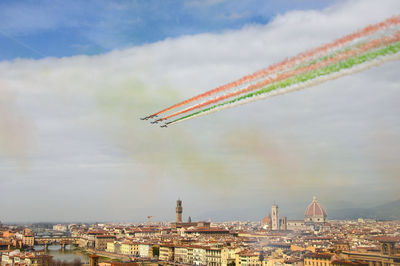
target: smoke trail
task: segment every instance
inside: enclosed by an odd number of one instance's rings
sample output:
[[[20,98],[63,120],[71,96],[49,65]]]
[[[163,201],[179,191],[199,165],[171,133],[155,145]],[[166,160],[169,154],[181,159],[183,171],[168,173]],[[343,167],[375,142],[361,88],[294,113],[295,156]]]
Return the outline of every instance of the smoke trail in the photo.
[[[156,121],[162,121],[176,116],[214,103],[245,93],[255,90],[273,83],[275,83],[287,78],[301,74],[326,66],[326,65],[335,63],[339,61],[344,60],[350,57],[358,55],[371,49],[379,47],[383,45],[387,45],[398,40],[398,36],[400,32],[398,31],[393,34],[393,36],[389,37],[385,36],[381,38],[370,41],[358,46],[354,49],[345,49],[342,51],[331,56],[324,56],[320,62],[313,62],[302,67],[303,68],[298,68],[276,76],[276,77],[261,81],[253,85],[251,85],[245,88],[236,90],[232,92],[221,95],[191,106],[167,116],[159,119]]]
[[[238,80],[221,86],[181,102],[153,114],[145,118],[146,119],[151,118],[176,108],[189,103],[209,96],[228,89],[237,87],[259,78],[262,78],[277,71],[282,71],[286,68],[292,67],[309,59],[335,49],[351,42],[355,40],[375,33],[381,30],[386,29],[399,24],[400,22],[400,16],[395,16],[388,19],[383,22],[373,25],[368,26],[361,30],[341,38],[331,43],[329,43],[300,54],[290,59],[286,60],[254,73],[246,76]]]
[[[350,75],[382,64],[386,62],[400,59],[400,55],[398,53],[400,50],[400,43],[394,44],[376,51],[372,51],[355,58],[350,58],[346,60],[327,67],[321,70],[318,70],[286,80],[282,82],[260,90],[256,92],[245,95],[230,101],[225,102],[199,111],[177,119],[166,124],[173,124],[218,111],[228,108],[262,99],[273,96],[279,95],[317,85],[327,81],[339,78],[346,75]]]

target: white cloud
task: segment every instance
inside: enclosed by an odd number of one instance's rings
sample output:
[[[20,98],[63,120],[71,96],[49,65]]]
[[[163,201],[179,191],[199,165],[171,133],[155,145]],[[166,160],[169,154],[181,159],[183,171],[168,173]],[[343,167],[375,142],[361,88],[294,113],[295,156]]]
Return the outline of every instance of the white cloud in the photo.
[[[370,185],[382,186],[382,200],[394,198],[393,167],[385,161],[376,166],[370,160],[368,147],[379,145],[379,138],[370,139],[366,134],[374,134],[376,122],[384,117],[392,137],[400,136],[397,105],[400,95],[396,89],[400,81],[397,74],[398,62],[300,92],[267,100],[198,119],[165,130],[144,123],[138,118],[170,105],[177,101],[215,87],[307,49],[347,34],[366,25],[385,19],[400,7],[398,0],[387,1],[349,1],[322,11],[296,11],[279,16],[266,26],[252,25],[236,31],[182,37],[96,56],[79,56],[67,58],[48,58],[40,60],[20,60],[0,63],[0,81],[6,83],[18,94],[15,110],[35,125],[36,147],[35,151],[27,151],[31,167],[28,172],[11,171],[9,167],[14,162],[9,158],[0,163],[0,182],[7,181],[0,189],[0,197],[10,197],[17,189],[29,197],[33,196],[32,188],[39,190],[38,179],[55,199],[49,202],[47,197],[39,197],[32,200],[37,206],[62,204],[65,211],[53,214],[40,209],[41,217],[32,215],[32,219],[69,219],[83,217],[92,202],[110,205],[108,212],[96,207],[87,219],[101,219],[106,216],[124,219],[142,219],[150,211],[158,213],[159,218],[173,216],[173,200],[181,195],[187,204],[201,208],[221,208],[227,204],[263,206],[272,200],[287,202],[311,197],[314,193],[329,202],[342,190],[341,198],[350,200],[359,195],[359,202],[371,200],[362,196]],[[7,219],[22,219],[1,199],[0,207]],[[93,197],[85,197],[86,205],[78,205],[81,194],[94,192]],[[385,172],[382,168],[387,167],[391,174],[390,179],[380,179]],[[146,205],[136,205],[149,197],[154,198]],[[171,210],[167,209],[160,202],[171,204]],[[67,205],[64,201],[64,197],[72,197]],[[8,135],[0,135],[6,143]],[[392,149],[391,156],[399,156]],[[292,193],[287,197],[282,191]],[[380,88],[377,98],[376,87]],[[15,207],[23,204],[17,201]]]

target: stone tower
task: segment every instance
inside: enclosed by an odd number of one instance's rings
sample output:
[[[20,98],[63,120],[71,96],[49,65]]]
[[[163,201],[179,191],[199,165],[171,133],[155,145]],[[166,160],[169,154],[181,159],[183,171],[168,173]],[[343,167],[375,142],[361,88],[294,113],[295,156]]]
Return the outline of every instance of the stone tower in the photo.
[[[287,217],[283,216],[285,217],[282,217],[281,221],[280,230],[286,231],[287,229]]]
[[[279,218],[278,209],[278,205],[274,204],[275,205],[272,205],[271,212],[272,228],[270,229],[275,230],[279,230]]]
[[[178,223],[182,223],[182,213],[183,211],[182,202],[179,198],[177,201],[176,214],[176,222]]]

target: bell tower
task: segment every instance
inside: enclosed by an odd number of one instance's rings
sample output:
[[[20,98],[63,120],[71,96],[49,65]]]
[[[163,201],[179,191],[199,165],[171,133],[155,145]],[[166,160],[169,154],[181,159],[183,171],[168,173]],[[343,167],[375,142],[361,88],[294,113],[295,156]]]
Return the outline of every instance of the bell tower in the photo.
[[[176,212],[176,222],[178,223],[182,223],[182,213],[183,211],[182,202],[179,198],[177,201]]]
[[[271,209],[272,230],[277,230],[281,229],[279,227],[279,215],[278,211],[279,213],[278,205],[274,204]]]

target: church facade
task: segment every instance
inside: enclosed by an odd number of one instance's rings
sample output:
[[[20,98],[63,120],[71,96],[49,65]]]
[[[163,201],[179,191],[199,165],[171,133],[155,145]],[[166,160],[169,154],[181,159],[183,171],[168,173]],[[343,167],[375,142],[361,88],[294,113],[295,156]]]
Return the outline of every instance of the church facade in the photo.
[[[304,216],[304,220],[289,220],[285,217],[279,218],[278,206],[275,203],[272,207],[271,212],[268,216],[264,217],[261,223],[264,229],[272,231],[283,230],[281,231],[290,230],[295,230],[293,231],[311,229],[315,231],[320,231],[324,229],[327,225],[328,220],[328,216],[326,211],[323,206],[319,203],[316,197],[314,196],[312,201],[306,208]]]

